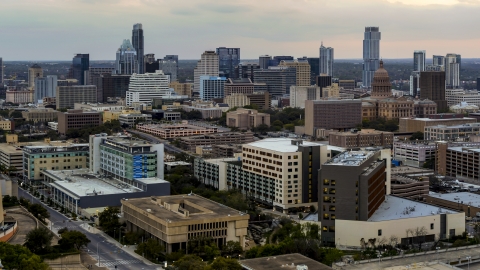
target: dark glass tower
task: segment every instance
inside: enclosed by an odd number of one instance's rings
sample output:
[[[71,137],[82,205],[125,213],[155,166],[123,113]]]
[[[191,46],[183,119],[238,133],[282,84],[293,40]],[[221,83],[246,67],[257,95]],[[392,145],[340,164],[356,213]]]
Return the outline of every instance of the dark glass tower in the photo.
[[[234,76],[235,68],[240,62],[240,48],[232,48],[220,47],[216,49],[216,52],[219,58],[219,76],[229,78],[233,78]]]
[[[132,35],[132,44],[136,51],[137,63],[138,64],[137,73],[142,74],[144,74],[144,38],[142,24],[138,23],[133,26]]]
[[[79,54],[75,55],[72,61],[72,78],[78,80],[78,85],[87,85],[87,73],[89,69],[89,54]]]

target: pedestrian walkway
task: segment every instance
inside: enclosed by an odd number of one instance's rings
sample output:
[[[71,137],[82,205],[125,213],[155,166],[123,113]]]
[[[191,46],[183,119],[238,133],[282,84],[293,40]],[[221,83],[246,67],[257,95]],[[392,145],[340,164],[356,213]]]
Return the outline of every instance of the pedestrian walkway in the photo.
[[[111,260],[109,261],[102,261],[100,262],[100,266],[113,267],[121,265],[142,264],[142,261],[138,260]],[[99,266],[97,262],[96,266]]]

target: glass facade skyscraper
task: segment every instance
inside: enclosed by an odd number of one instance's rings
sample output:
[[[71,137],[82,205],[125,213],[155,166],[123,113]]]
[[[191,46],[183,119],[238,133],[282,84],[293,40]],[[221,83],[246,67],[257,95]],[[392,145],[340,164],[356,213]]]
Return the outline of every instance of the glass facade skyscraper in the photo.
[[[142,24],[138,23],[133,26],[132,35],[132,42],[134,49],[135,47],[136,55],[137,67],[136,69],[138,74],[144,74],[144,38]]]
[[[235,68],[240,62],[240,48],[232,48],[220,47],[216,49],[216,54],[218,55],[219,61],[219,75],[223,77],[230,78],[234,77],[234,74]]]
[[[114,73],[118,75],[130,75],[134,73],[138,73],[139,66],[137,60],[137,56],[136,51],[128,39],[125,39],[120,47],[116,53],[115,71]]]
[[[89,69],[89,54],[78,54],[73,58],[72,63],[72,75],[73,79],[77,79],[78,81],[78,85],[87,85],[87,73]]]
[[[380,48],[381,32],[379,32],[379,27],[365,27],[364,37],[363,44],[363,59],[364,59],[362,79],[363,79],[363,86],[368,88],[372,86],[371,85],[375,71],[379,68],[380,58]]]
[[[414,64],[413,71],[415,71],[420,72],[425,71],[426,53],[426,51],[424,50],[418,50],[414,51]]]
[[[333,76],[333,71],[334,53],[334,49],[330,47],[324,47],[322,42],[320,49],[320,57],[319,62],[320,70],[320,74],[325,74],[329,76]]]

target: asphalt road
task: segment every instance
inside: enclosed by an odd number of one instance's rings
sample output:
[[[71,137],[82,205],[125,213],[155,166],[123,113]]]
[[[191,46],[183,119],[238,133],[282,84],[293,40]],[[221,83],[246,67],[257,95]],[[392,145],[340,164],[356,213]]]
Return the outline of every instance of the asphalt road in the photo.
[[[184,152],[184,151],[174,146],[170,145],[168,141],[164,140],[150,134],[145,133],[133,130],[128,130],[128,132],[135,134],[143,138],[155,143],[163,143],[166,151],[174,153],[180,153]]]
[[[98,255],[100,255],[100,266],[109,268],[110,269],[115,269],[115,265],[120,270],[128,269],[135,270],[145,269],[146,270],[160,269],[155,265],[148,265],[142,261],[126,252],[123,251],[119,243],[113,244],[108,242],[106,238],[102,235],[89,232],[86,228],[88,227],[85,221],[73,221],[39,201],[37,198],[33,197],[27,192],[19,187],[18,192],[19,197],[23,197],[35,203],[41,203],[47,209],[50,214],[50,221],[53,222],[53,230],[66,227],[70,230],[75,230],[83,232],[91,242],[89,244],[86,251],[91,256],[98,261],[97,248],[98,246]]]

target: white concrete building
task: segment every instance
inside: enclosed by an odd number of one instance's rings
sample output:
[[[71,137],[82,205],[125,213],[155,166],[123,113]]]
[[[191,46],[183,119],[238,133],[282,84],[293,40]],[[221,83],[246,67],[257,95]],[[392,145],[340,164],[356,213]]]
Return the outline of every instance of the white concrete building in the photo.
[[[445,94],[448,106],[452,106],[460,103],[465,102],[470,105],[480,106],[480,94],[476,91],[466,91],[463,89],[446,89]]]
[[[136,102],[145,103],[151,103],[154,98],[163,98],[171,96],[172,92],[169,88],[170,79],[169,75],[165,75],[162,70],[157,70],[156,73],[137,74],[133,74],[130,79],[129,89],[126,93],[126,105],[129,106]]]
[[[305,108],[305,100],[319,100],[321,96],[321,91],[320,87],[316,86],[290,86],[290,106],[296,108]]]

